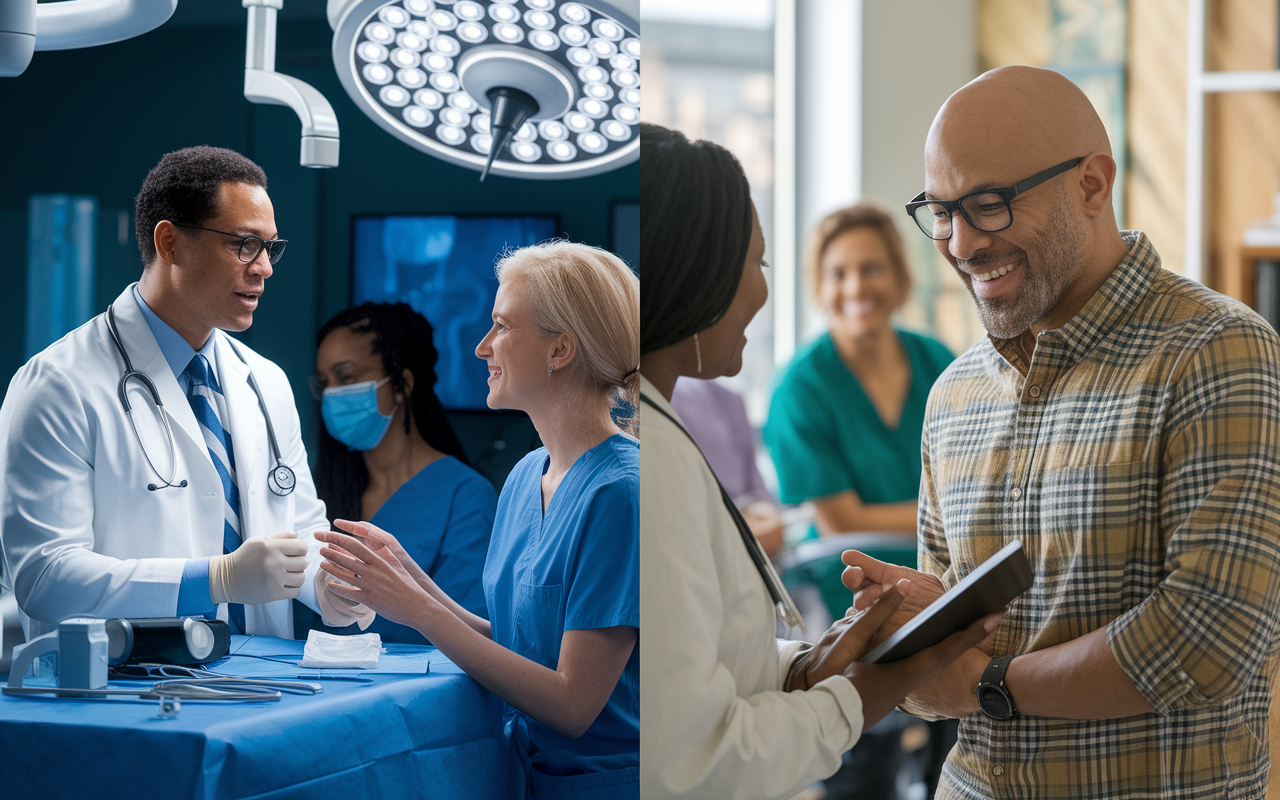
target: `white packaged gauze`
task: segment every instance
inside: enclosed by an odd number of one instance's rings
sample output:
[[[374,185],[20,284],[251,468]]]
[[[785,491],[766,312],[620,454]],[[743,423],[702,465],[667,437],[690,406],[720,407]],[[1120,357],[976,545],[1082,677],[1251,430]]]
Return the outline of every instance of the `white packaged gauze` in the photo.
[[[373,669],[377,667],[382,649],[380,634],[370,633],[348,636],[335,635],[311,629],[304,647],[304,657],[299,666],[305,668],[348,668]]]

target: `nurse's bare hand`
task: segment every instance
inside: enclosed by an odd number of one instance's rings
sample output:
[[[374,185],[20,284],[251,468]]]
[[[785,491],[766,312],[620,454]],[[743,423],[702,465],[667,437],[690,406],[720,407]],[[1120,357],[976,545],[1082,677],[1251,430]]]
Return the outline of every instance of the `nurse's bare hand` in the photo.
[[[880,561],[856,550],[846,550],[842,555],[842,561],[849,567],[841,574],[844,585],[856,594],[851,611],[865,611],[882,594],[884,586],[891,586],[904,579],[910,581],[913,588],[910,595],[873,637],[870,644],[876,646],[944,593],[945,589],[940,580],[935,576],[909,568]]]
[[[330,532],[316,532],[315,537],[326,544],[319,552],[326,560],[319,564],[322,570],[349,585],[333,582],[328,583],[327,590],[338,596],[356,601],[374,610],[378,615],[395,622],[418,628],[424,613],[437,603],[414,578],[391,550],[383,542],[376,542],[377,551],[366,545],[359,537]]]
[[[869,664],[854,662],[843,672],[857,689],[863,704],[863,731],[868,729],[882,719],[916,689],[941,674],[947,667],[994,631],[1003,614],[993,614],[978,620],[964,630],[951,635],[940,643],[925,649],[906,659],[888,663]]]
[[[405,568],[408,573],[420,584],[427,585],[431,580],[422,568],[417,564],[393,535],[371,523],[338,519],[334,521],[335,527],[355,537],[365,544],[372,552],[385,559],[389,556]]]
[[[823,679],[840,674],[869,650],[869,643],[878,630],[900,606],[911,592],[912,583],[903,579],[899,584],[881,588],[879,599],[866,611],[857,611],[852,607],[846,616],[832,625],[812,648],[794,661],[788,673],[785,689],[791,691],[811,688]]]

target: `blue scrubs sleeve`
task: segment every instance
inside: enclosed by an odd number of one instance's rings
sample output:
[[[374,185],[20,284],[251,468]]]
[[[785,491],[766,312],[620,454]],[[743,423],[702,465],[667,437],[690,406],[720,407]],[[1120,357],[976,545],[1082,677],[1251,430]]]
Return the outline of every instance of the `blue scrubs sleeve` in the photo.
[[[497,496],[491,484],[477,475],[475,480],[464,481],[458,486],[450,508],[446,535],[433,565],[428,567],[434,580],[447,595],[469,611],[487,619],[488,615],[483,586],[481,578],[493,527]]]
[[[209,558],[190,559],[185,563],[179,587],[176,616],[200,616],[213,614],[217,609],[211,600],[209,582]]]
[[[591,499],[576,558],[571,573],[565,611],[564,630],[605,628],[623,625],[639,628],[639,538],[638,477],[630,477],[601,486]]]

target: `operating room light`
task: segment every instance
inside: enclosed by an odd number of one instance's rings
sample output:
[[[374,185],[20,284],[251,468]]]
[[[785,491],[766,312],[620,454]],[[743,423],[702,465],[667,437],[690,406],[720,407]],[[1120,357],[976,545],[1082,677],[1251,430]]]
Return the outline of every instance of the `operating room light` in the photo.
[[[454,13],[459,19],[473,22],[483,20],[486,13],[484,7],[478,3],[471,0],[463,0],[454,5]]]
[[[524,15],[524,20],[527,26],[536,30],[543,31],[551,31],[557,26],[557,20],[553,15],[545,11],[529,10]]]
[[[590,132],[578,135],[578,146],[589,153],[600,153],[605,151],[608,145],[607,140],[598,133]]]
[[[492,156],[492,171],[503,176],[554,179],[598,174],[634,161],[639,155],[640,40],[632,0],[580,0],[329,0],[328,16],[335,33],[333,58],[344,87],[362,110],[386,130],[422,152],[481,171]]]
[[[496,22],[501,23],[513,23],[519,21],[521,15],[512,5],[502,4],[496,4],[490,6],[488,10],[489,17]]]
[[[578,75],[582,81],[588,83],[602,83],[609,80],[609,72],[601,67],[594,65],[579,68]]]
[[[542,138],[552,142],[564,140],[568,138],[568,130],[562,123],[552,120],[546,120],[538,124],[538,132]]]
[[[573,65],[579,67],[584,67],[596,64],[598,60],[597,56],[589,50],[583,47],[574,47],[566,51],[566,59]]]
[[[424,89],[414,93],[414,101],[417,105],[430,110],[440,109],[444,104],[444,98],[441,93],[433,89]]]
[[[591,38],[590,34],[586,29],[579,26],[571,25],[564,25],[558,30],[559,38],[568,45],[572,47],[581,47],[587,44]]]
[[[477,44],[484,41],[488,38],[488,31],[484,25],[474,22],[464,22],[457,27],[456,31],[458,38],[468,43]]]
[[[535,30],[529,33],[529,42],[538,49],[545,52],[553,52],[560,47],[560,41],[552,32],[541,30]]]

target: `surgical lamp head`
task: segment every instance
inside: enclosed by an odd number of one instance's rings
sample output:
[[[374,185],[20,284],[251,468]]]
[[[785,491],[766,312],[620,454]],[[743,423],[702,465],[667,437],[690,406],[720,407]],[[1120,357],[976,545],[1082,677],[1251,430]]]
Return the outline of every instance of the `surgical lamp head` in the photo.
[[[36,0],[27,0],[22,2],[10,2],[0,3],[0,77],[14,77],[20,75],[29,64],[34,53],[36,40]]]
[[[176,8],[177,0],[65,0],[37,5],[36,0],[3,0],[0,4],[0,77],[16,77],[26,69],[35,50],[58,50],[84,48],[121,41],[143,34],[160,26],[170,18]]]
[[[637,0],[329,0],[328,17],[334,31],[333,58],[341,82],[356,104],[381,127],[417,149],[455,164],[510,177],[558,180],[607,172],[639,158],[640,50]]]

